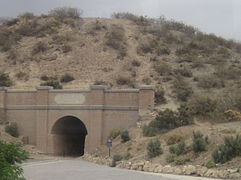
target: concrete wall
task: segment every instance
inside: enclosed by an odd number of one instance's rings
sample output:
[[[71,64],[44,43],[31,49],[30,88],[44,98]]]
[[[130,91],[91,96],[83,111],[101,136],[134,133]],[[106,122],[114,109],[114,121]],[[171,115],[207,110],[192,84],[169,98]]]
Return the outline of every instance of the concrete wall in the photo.
[[[147,86],[139,88],[141,89],[119,90],[107,90],[102,86],[93,86],[88,90],[54,90],[50,87],[40,87],[35,90],[28,91],[18,90],[7,90],[4,88],[0,88],[0,118],[5,119],[10,122],[17,122],[21,136],[27,136],[30,144],[36,144],[39,149],[47,153],[54,153],[54,147],[56,147],[51,131],[54,124],[61,118],[65,116],[74,116],[83,122],[87,128],[88,134],[86,140],[86,150],[90,152],[100,145],[105,143],[111,130],[117,128],[126,128],[131,126],[135,126],[139,116],[139,111],[150,109],[154,107],[154,92],[153,87]]]

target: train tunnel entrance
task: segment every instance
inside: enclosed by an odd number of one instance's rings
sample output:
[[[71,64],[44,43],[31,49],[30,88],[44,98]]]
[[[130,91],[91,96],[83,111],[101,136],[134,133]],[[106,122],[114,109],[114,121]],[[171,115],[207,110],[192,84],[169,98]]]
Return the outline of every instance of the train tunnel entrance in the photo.
[[[86,127],[83,122],[79,119],[75,117],[71,116],[66,116],[61,118],[54,124],[54,125],[51,132],[53,138],[54,152],[55,155],[68,156],[80,156],[84,155],[85,142],[86,134],[87,136],[87,131]]]

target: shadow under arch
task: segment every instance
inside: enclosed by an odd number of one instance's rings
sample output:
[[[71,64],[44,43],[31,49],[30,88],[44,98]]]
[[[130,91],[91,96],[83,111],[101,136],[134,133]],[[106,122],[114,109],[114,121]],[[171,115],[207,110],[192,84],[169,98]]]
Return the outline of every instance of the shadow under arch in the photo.
[[[52,128],[51,133],[53,137],[54,154],[56,155],[69,156],[80,156],[84,155],[85,142],[85,138],[87,134],[88,134],[87,129],[83,122],[79,119],[73,116],[64,116],[56,121]]]

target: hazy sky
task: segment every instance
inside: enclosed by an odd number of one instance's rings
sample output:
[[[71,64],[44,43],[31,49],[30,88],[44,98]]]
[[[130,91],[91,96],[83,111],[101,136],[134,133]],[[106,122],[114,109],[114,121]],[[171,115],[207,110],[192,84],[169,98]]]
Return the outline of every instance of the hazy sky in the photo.
[[[114,12],[129,12],[141,15],[146,15],[150,17],[158,17],[162,15],[176,20],[180,20],[186,23],[197,27],[204,32],[213,33],[220,35],[226,38],[231,38],[241,40],[241,0],[37,0],[0,0],[0,16],[16,16],[21,13],[26,12],[33,12],[36,14],[46,13],[53,8],[64,6],[75,7],[83,10],[84,12],[83,16],[88,17],[109,17]]]

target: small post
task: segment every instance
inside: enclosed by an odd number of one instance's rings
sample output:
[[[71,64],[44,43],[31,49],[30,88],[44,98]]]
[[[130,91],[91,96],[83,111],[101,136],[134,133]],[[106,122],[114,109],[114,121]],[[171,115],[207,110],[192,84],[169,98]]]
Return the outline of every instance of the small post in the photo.
[[[109,158],[111,154],[112,141],[113,140],[109,138],[107,141],[107,146],[109,150]]]
[[[7,88],[5,87],[0,87],[0,124],[6,122],[6,110],[5,108],[6,104],[6,100]]]

